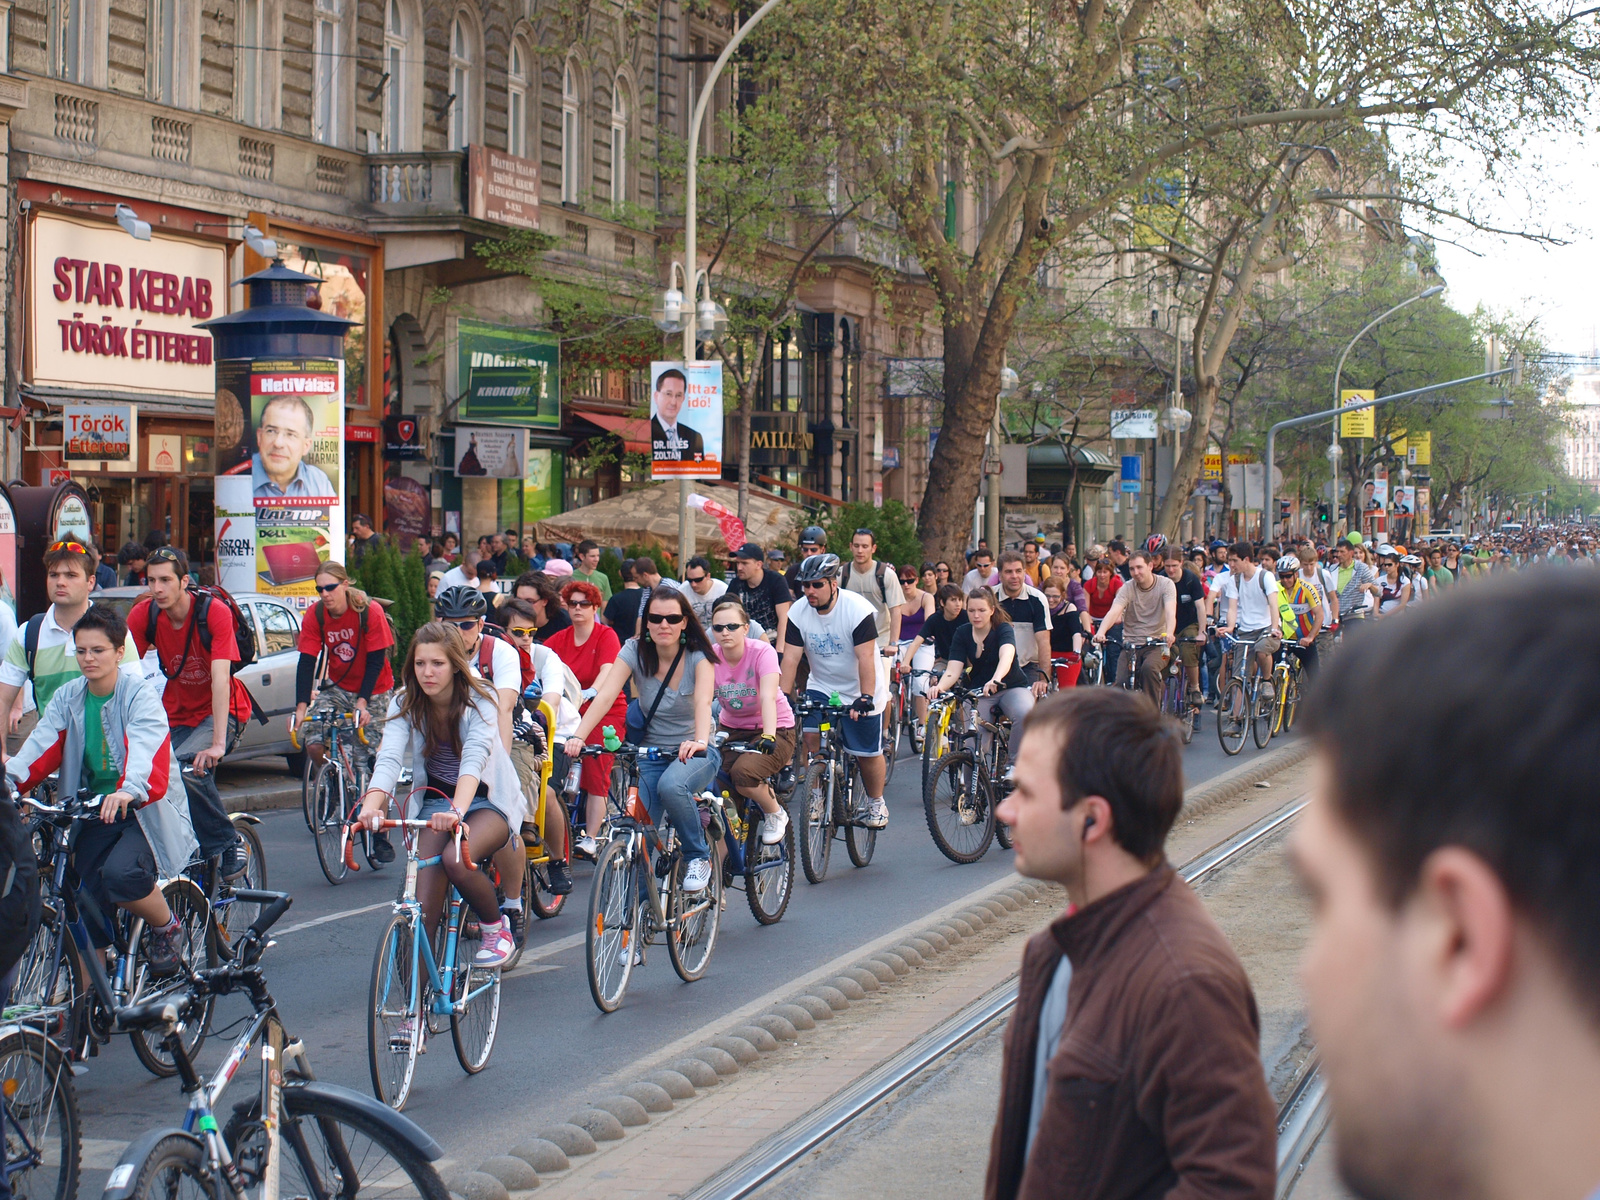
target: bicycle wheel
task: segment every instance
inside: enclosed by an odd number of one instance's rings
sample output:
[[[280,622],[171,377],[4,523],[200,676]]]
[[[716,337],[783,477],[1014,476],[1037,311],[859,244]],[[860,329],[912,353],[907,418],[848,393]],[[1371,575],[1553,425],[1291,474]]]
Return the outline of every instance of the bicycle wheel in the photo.
[[[262,842],[252,825],[243,821],[234,821],[234,828],[243,845],[246,862],[243,874],[220,885],[213,911],[213,926],[218,958],[225,958],[231,955],[235,939],[247,929],[260,911],[260,904],[234,899],[233,893],[238,890],[264,890],[267,886],[266,856]]]
[[[1280,703],[1282,716],[1279,732],[1287,733],[1293,729],[1298,707],[1301,671],[1291,671],[1287,675],[1283,698]]]
[[[603,1013],[615,1012],[625,993],[635,956],[643,949],[643,907],[638,898],[640,885],[626,839],[618,838],[607,843],[597,859],[592,885],[586,934],[588,979],[592,998]]]
[[[761,820],[752,820],[747,824],[744,841],[745,893],[752,916],[762,925],[772,925],[783,917],[792,892],[796,849],[796,837],[793,820],[786,827],[784,837],[778,843],[767,845],[760,838]]]
[[[475,944],[459,936],[456,943],[456,961],[451,983],[452,1012],[450,1019],[452,1039],[458,1061],[467,1074],[476,1074],[486,1066],[491,1054],[497,1030],[501,996],[501,969],[475,968],[472,963]]]
[[[667,933],[668,953],[675,971],[686,982],[695,982],[703,976],[709,964],[719,930],[723,891],[722,872],[714,854],[710,879],[705,889],[694,895],[685,894],[682,887],[686,864],[680,859],[673,871],[666,905],[670,927]]]
[[[346,812],[344,780],[342,770],[331,756],[318,769],[312,784],[313,797],[314,833],[319,866],[330,884],[338,886],[346,877],[348,867],[343,848]]]
[[[826,878],[834,831],[832,807],[828,793],[828,763],[824,760],[810,762],[799,789],[801,829],[797,833],[803,870],[808,883],[819,884]]]
[[[156,1142],[137,1169],[130,1200],[220,1200],[222,1194],[220,1173],[213,1172],[205,1160],[205,1150],[193,1136],[175,1131]]]
[[[1247,694],[1242,680],[1234,676],[1224,683],[1216,709],[1219,740],[1225,753],[1230,756],[1236,756],[1241,751],[1249,734],[1249,724],[1247,706]]]
[[[301,772],[303,816],[308,830],[315,835],[317,827],[313,801],[314,794],[312,785],[319,768],[312,760],[309,754],[302,753],[300,757],[304,760]]]
[[[416,1063],[425,1033],[418,1011],[422,993],[421,968],[417,960],[414,917],[404,912],[393,915],[378,943],[369,990],[368,1015],[369,1073],[376,1098],[398,1111],[403,1108],[412,1085]]]
[[[378,1200],[447,1200],[448,1190],[422,1152],[388,1127],[369,1118],[360,1106],[328,1086],[291,1084],[283,1089],[280,1107],[279,1196],[284,1197],[334,1196],[350,1200],[366,1195]],[[249,1186],[259,1185],[257,1165],[265,1131],[259,1120],[260,1099],[237,1107],[221,1133]]]
[[[1010,850],[1013,845],[1011,827],[996,817],[995,824],[995,840],[1003,849]]]
[[[892,778],[898,753],[901,725],[901,698],[898,688],[891,694],[882,716],[882,744],[885,763],[885,784]]]
[[[555,917],[563,910],[568,894],[554,894],[550,889],[547,863],[535,864],[529,863],[525,869],[523,887],[524,912],[532,911],[539,920],[547,920]]]
[[[1194,732],[1194,724],[1186,698],[1185,677],[1180,670],[1180,674],[1174,675],[1169,673],[1166,678],[1163,710],[1179,723],[1182,740],[1185,745],[1191,743]]]
[[[180,957],[189,970],[216,966],[219,959],[208,900],[197,884],[184,876],[164,884],[162,894],[181,928]],[[129,976],[131,983],[127,1004],[142,1003],[165,995],[180,993],[187,989],[187,972],[181,970],[168,977],[151,977],[143,942],[148,932],[141,921],[134,921],[129,934]],[[135,1030],[130,1036],[136,1056],[144,1067],[159,1078],[176,1076],[177,1065],[163,1045],[165,1030]],[[191,1058],[197,1056],[209,1029],[213,1000],[207,999],[203,1016],[184,1025],[184,1043]]]
[[[970,749],[951,751],[941,759],[924,792],[924,804],[927,826],[937,848],[950,860],[962,864],[975,863],[986,853],[995,831],[995,817],[988,786]]]
[[[857,869],[869,865],[875,850],[877,831],[848,821],[844,826],[845,843],[850,860]],[[854,785],[852,795],[859,795],[865,790],[858,766],[853,758],[849,760],[850,777]]]
[[[1276,697],[1269,699],[1263,694],[1263,683],[1259,678],[1254,681],[1250,693],[1252,735],[1257,747],[1263,749],[1268,745],[1273,735],[1276,712]]]
[[[9,1007],[22,1010],[73,1005],[76,998],[82,995],[82,988],[75,985],[74,966],[81,970],[75,955],[75,944],[66,928],[64,915],[50,898],[42,901],[40,923],[17,965]]]
[[[78,1187],[82,1135],[72,1071],[66,1053],[36,1029],[17,1025],[0,1037],[0,1093],[4,1096],[6,1119],[0,1142],[5,1148],[5,1161],[14,1169],[7,1181],[13,1195],[22,1200],[74,1200]]]

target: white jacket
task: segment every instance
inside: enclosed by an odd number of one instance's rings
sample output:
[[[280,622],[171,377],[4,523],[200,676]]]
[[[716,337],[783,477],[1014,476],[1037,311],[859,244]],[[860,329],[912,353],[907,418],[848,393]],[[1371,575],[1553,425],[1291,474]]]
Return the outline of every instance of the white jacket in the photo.
[[[519,780],[509,753],[502,747],[498,726],[499,712],[494,703],[474,696],[463,713],[458,728],[461,745],[460,775],[475,777],[487,785],[489,802],[505,816],[512,829],[519,828],[526,810]],[[409,758],[415,773],[420,776],[425,764],[425,734],[399,717],[404,690],[397,690],[391,700],[369,787],[394,796],[397,802],[407,798],[395,794],[403,763]],[[405,816],[414,816],[418,806],[413,802]]]

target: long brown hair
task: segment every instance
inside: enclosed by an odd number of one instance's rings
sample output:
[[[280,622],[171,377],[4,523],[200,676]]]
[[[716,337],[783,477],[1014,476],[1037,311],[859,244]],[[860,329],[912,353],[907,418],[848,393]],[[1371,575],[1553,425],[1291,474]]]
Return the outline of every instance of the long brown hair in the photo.
[[[326,575],[348,585],[347,590],[348,602],[351,608],[358,612],[363,611],[369,604],[369,595],[350,583],[350,576],[346,568],[341,563],[329,560],[321,564],[316,572],[317,576]]]
[[[674,602],[685,619],[680,628],[680,643],[689,654],[699,652],[709,659],[714,658],[714,649],[703,627],[696,616],[687,598],[676,588],[662,587],[655,590],[646,606],[645,617],[638,639],[638,657],[645,677],[653,677],[661,666],[656,644],[648,632],[648,610],[658,602]]]
[[[472,675],[470,658],[459,630],[443,622],[430,621],[416,631],[408,648],[402,670],[403,691],[398,716],[414,729],[421,728],[424,734],[424,756],[431,756],[445,746],[458,756],[462,750],[459,729],[461,717],[475,695],[495,705],[496,696],[481,679]],[[453,671],[453,683],[449,701],[442,712],[423,691],[416,677],[415,662],[417,651],[420,645],[437,645],[442,647]]]

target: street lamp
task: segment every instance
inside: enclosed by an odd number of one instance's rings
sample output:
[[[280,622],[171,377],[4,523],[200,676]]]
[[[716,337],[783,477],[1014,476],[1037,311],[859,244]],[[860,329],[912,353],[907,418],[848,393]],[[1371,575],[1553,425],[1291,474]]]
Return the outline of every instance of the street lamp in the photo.
[[[1192,423],[1193,415],[1186,409],[1176,405],[1171,405],[1163,410],[1159,419],[1161,426],[1169,432],[1180,435],[1187,431]]]
[[[1405,300],[1394,306],[1364,326],[1344,349],[1338,360],[1334,377],[1332,398],[1334,408],[1342,407],[1340,385],[1343,365],[1354,346],[1370,331],[1382,322],[1412,304],[1441,294],[1446,289],[1441,285],[1433,285],[1416,295]],[[1332,424],[1332,441],[1336,444],[1339,438],[1339,418],[1335,418]]]
[[[133,209],[125,204],[117,203],[114,212],[116,222],[128,235],[136,240],[151,241],[151,225],[147,222],[139,219]]]
[[[665,291],[658,295],[652,305],[651,320],[665,334],[675,334],[681,332],[689,322],[684,292],[676,285],[683,272],[681,264],[672,262],[670,272],[669,285]]]

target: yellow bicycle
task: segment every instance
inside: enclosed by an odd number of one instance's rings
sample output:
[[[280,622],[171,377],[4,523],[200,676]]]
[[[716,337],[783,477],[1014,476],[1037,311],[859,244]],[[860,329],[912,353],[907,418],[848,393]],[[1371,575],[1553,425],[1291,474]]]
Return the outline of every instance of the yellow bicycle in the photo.
[[[1298,656],[1293,653],[1287,644],[1279,650],[1274,667],[1275,700],[1272,737],[1292,731],[1297,712],[1303,666]]]

